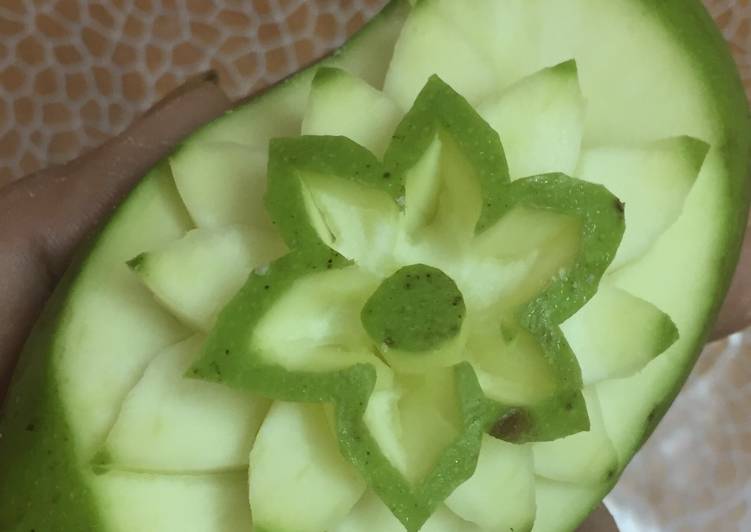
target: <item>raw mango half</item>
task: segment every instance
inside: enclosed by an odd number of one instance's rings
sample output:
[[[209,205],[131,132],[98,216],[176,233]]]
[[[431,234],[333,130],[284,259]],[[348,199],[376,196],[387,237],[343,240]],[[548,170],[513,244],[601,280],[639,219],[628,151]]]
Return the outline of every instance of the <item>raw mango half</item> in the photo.
[[[0,530],[60,532],[558,532],[575,530],[608,491],[669,406],[705,341],[735,267],[749,202],[748,169],[751,132],[745,95],[724,42],[699,0],[394,0],[340,51],[201,129],[147,175],[67,274],[28,342],[0,418]]]

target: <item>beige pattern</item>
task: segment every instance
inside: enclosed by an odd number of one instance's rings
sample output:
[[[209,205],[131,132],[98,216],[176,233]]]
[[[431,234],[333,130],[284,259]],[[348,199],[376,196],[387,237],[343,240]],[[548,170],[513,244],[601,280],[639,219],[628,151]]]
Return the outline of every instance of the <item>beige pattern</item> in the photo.
[[[342,41],[385,3],[381,0],[0,0],[0,185],[43,166],[66,161],[125,127],[134,117],[187,77],[212,67],[218,71],[223,88],[236,98],[278,80]],[[707,348],[691,381],[651,441],[637,457],[609,500],[624,532],[751,531],[751,335],[737,335],[730,340]],[[731,45],[751,94],[751,0],[707,0]]]
[[[305,0],[98,0],[1,0],[0,5],[0,184],[49,164],[65,162],[114,133],[122,130],[133,118],[192,74],[212,68],[219,73],[222,85],[233,98],[246,95],[291,73],[345,39],[386,2],[382,1],[324,0],[315,3]]]

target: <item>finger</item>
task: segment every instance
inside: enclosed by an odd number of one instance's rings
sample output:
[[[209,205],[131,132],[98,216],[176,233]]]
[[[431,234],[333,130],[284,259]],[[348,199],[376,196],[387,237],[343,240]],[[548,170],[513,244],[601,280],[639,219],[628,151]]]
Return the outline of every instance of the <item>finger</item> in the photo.
[[[22,179],[0,190],[0,400],[8,381],[17,355],[44,303],[67,266],[77,244],[89,235],[146,172],[169,153],[178,142],[199,126],[217,117],[229,108],[230,102],[218,86],[214,75],[205,75],[189,82],[168,96],[123,133],[92,152],[66,165],[42,171]]]
[[[751,326],[751,217],[748,224],[740,261],[729,292],[720,313],[712,338],[719,339],[731,334],[742,330]]]
[[[578,532],[618,532],[618,528],[615,521],[603,503],[590,516],[587,520],[578,530]]]

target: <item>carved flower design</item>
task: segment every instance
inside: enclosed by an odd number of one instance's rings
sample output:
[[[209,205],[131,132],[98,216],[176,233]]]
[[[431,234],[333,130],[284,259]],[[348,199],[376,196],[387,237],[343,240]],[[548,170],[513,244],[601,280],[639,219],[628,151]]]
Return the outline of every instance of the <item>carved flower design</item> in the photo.
[[[474,474],[484,434],[517,443],[554,440],[590,428],[578,363],[559,326],[595,295],[600,279],[615,256],[624,230],[624,206],[604,187],[556,173],[511,181],[500,137],[461,96],[433,76],[397,128],[382,160],[346,137],[309,136],[271,141],[266,206],[291,252],[255,273],[221,314],[208,339],[204,357],[193,369],[194,375],[252,391],[278,401],[332,404],[335,430],[341,452],[408,530],[418,530],[449,495]]]

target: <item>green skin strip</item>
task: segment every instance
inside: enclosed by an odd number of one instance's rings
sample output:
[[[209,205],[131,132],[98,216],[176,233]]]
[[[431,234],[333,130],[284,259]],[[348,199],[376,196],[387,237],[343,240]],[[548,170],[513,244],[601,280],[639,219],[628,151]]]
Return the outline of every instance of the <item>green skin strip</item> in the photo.
[[[434,75],[396,131],[382,163],[362,147],[343,137],[304,137],[271,141],[266,206],[292,253],[273,263],[264,275],[254,274],[221,314],[208,339],[202,359],[191,370],[192,376],[260,393],[272,399],[297,402],[329,402],[335,406],[337,435],[342,454],[358,468],[365,480],[409,531],[418,531],[442,501],[474,473],[484,432],[517,442],[554,439],[589,429],[578,364],[558,326],[594,295],[600,279],[617,250],[624,229],[623,206],[605,188],[559,175],[539,176],[510,183],[503,149],[498,135],[459,94]],[[473,168],[482,189],[484,204],[475,232],[482,232],[517,205],[552,210],[582,219],[581,249],[572,267],[518,313],[518,322],[538,339],[559,380],[560,394],[524,411],[486,399],[472,367],[466,362],[455,367],[456,389],[465,431],[443,452],[431,473],[414,487],[388,462],[362,419],[376,382],[376,368],[366,363],[331,372],[291,371],[266,361],[252,346],[252,332],[271,307],[297,280],[312,273],[348,266],[352,263],[323,244],[310,220],[305,205],[304,175],[324,175],[349,180],[387,193],[395,201],[405,193],[405,176],[439,133],[451,137]]]
[[[550,441],[572,433],[572,427],[576,427],[578,432],[590,429],[584,398],[580,391],[583,385],[579,365],[559,326],[573,315],[595,295],[601,278],[614,257],[625,230],[624,205],[604,187],[568,177],[562,174],[548,174],[515,181],[507,187],[500,208],[500,216],[519,206],[540,210],[549,210],[578,218],[582,223],[580,249],[572,265],[533,300],[520,308],[517,313],[518,322],[538,340],[549,363],[554,369],[560,389],[559,395],[532,407],[529,412],[530,422],[528,431],[513,440],[517,442]]]

